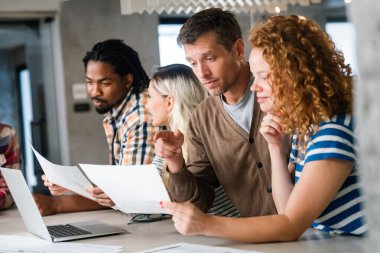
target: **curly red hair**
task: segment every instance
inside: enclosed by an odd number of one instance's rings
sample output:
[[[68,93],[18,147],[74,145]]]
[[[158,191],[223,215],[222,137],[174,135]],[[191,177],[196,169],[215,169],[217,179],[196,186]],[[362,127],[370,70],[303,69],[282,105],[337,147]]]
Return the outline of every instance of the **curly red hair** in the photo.
[[[308,139],[318,128],[319,123],[339,114],[352,112],[352,71],[349,65],[344,64],[344,56],[336,47],[329,35],[320,28],[316,22],[294,15],[289,16],[273,16],[263,23],[252,28],[249,34],[249,39],[251,46],[263,49],[263,56],[270,66],[271,70],[270,78],[275,99],[274,103],[282,120],[283,127],[288,132],[294,132],[298,135],[299,140]]]

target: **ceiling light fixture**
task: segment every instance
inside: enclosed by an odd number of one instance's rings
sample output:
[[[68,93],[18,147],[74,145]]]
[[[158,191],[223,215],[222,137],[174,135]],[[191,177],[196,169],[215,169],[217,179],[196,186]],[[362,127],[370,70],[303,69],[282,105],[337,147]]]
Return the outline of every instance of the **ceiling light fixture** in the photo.
[[[145,12],[150,13],[148,14],[155,12],[159,14],[164,12],[168,14],[188,14],[195,13],[201,10],[213,7],[218,7],[226,10],[230,10],[237,13],[241,12],[246,13],[256,12],[263,13],[267,12],[271,14],[280,12],[276,12],[276,6],[281,11],[286,11],[287,6],[298,4],[302,6],[308,6],[311,4],[317,4],[322,2],[322,0],[120,0],[121,6],[121,14],[126,15],[137,13],[141,14]]]

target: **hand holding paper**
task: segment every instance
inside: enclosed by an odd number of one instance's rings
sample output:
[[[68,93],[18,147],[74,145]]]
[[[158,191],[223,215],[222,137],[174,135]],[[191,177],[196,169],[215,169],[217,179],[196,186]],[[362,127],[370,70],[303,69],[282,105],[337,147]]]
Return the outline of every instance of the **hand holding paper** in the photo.
[[[44,172],[48,178],[50,182],[66,188],[81,195],[90,199],[95,200],[93,196],[86,191],[87,188],[92,186],[91,182],[86,178],[76,166],[63,166],[54,164],[49,161],[42,156],[32,147],[32,149]]]
[[[101,188],[97,187],[90,187],[90,189],[87,189],[90,194],[96,198],[96,200],[100,205],[113,208],[115,205],[115,204],[110,197],[106,194],[104,192]]]
[[[48,187],[49,190],[52,195],[62,195],[70,192],[71,191],[67,189],[51,182],[50,182],[45,174],[41,177],[45,186]]]
[[[95,189],[99,189],[98,193],[107,197],[105,201],[111,205],[116,204],[116,208],[126,213],[144,213],[148,214],[159,213],[166,213],[160,206],[159,201],[170,201],[169,196],[158,172],[154,165],[132,165],[128,166],[106,165],[98,165],[80,164],[80,166],[64,166],[53,164],[42,156],[32,147],[34,153],[49,181],[95,201],[100,200],[95,198],[86,190],[90,188]],[[96,184],[97,188],[91,188]]]
[[[160,201],[170,201],[169,196],[158,172],[154,165],[134,165],[128,166],[106,165],[101,165],[79,164],[79,166],[89,179],[101,188],[115,203],[118,209],[126,213],[164,213],[159,204]]]

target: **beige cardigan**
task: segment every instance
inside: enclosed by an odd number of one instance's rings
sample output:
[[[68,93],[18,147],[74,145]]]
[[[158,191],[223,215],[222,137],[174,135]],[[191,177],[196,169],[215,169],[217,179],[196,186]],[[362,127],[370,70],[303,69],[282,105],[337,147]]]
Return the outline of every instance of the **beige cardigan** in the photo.
[[[250,135],[237,124],[225,110],[222,102],[218,96],[210,96],[193,111],[188,128],[188,161],[186,167],[178,173],[170,173],[169,180],[169,191],[177,202],[191,201],[204,211],[208,210],[213,202],[214,196],[214,189],[221,183],[230,199],[234,204],[242,216],[252,216],[267,215],[276,213],[271,191],[271,170],[270,159],[267,142],[259,132],[260,124],[264,115],[259,106],[255,96],[254,110]],[[289,141],[286,145],[290,148]]]

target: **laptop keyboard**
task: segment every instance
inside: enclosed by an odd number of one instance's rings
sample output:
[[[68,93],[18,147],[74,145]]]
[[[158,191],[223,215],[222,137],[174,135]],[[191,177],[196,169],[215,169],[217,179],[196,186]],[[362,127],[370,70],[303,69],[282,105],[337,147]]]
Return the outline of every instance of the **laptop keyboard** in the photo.
[[[91,234],[91,232],[87,231],[71,225],[67,224],[65,225],[61,225],[47,226],[49,232],[53,237],[58,238],[65,237],[82,235]]]

